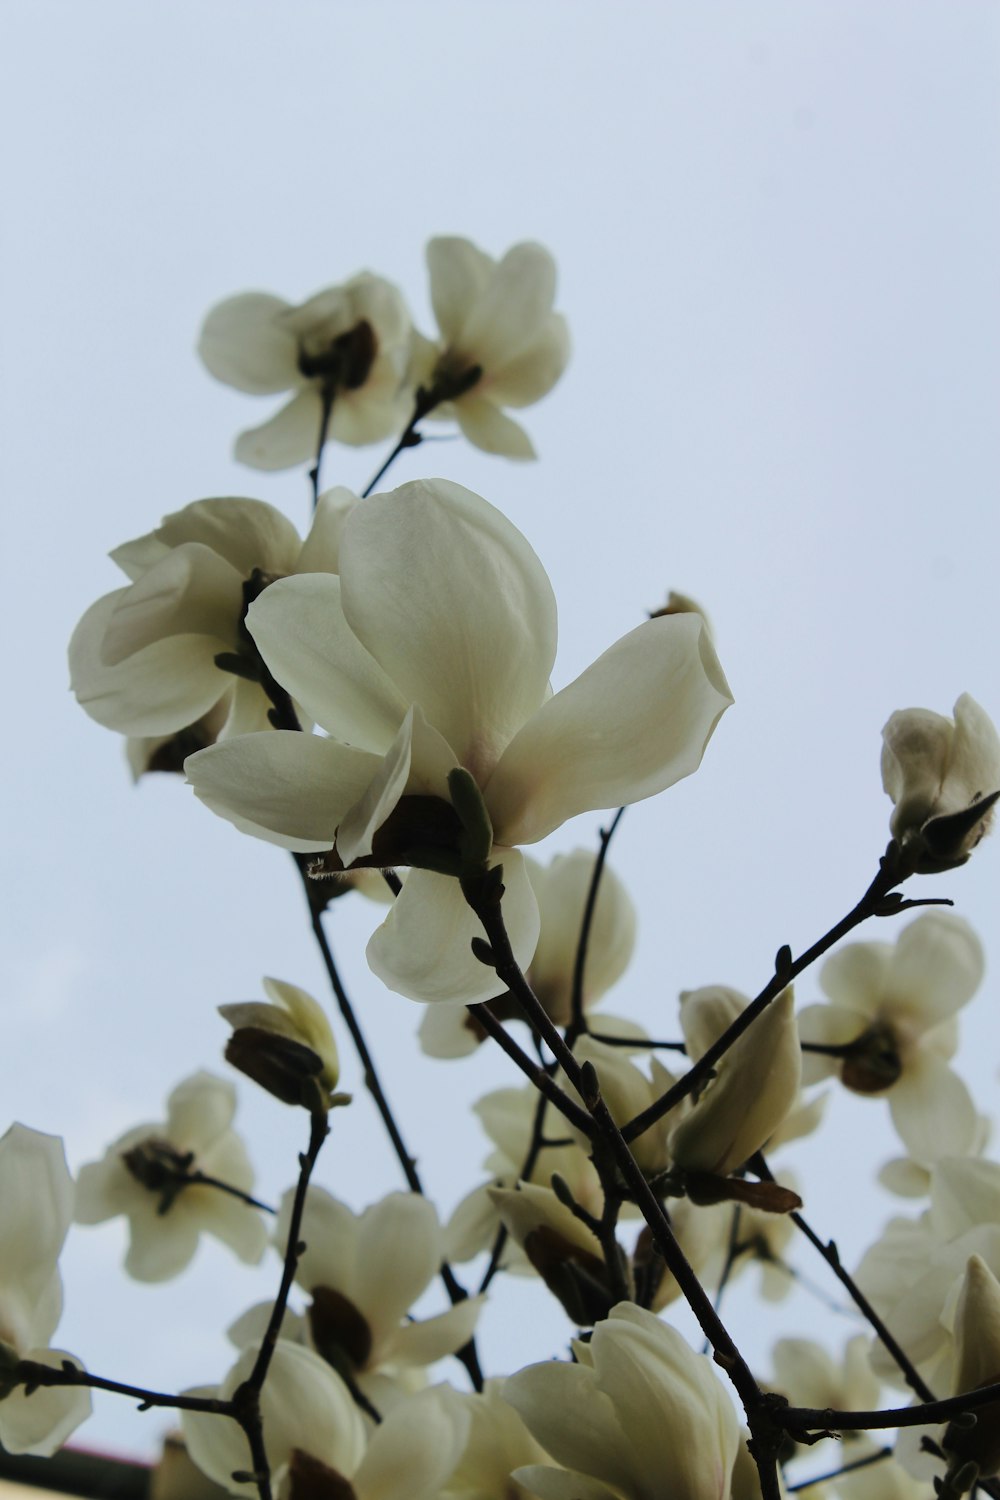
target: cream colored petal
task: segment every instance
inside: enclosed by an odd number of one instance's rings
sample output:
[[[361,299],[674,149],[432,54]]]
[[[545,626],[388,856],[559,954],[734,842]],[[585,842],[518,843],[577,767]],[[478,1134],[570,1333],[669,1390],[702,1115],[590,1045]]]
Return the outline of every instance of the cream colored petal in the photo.
[[[341,580],[333,574],[316,573],[286,578],[271,585],[249,609],[246,623],[273,675],[310,716],[340,742],[382,755],[388,750],[406,713],[407,703],[388,676],[351,631],[341,606]]]
[[[48,1457],[53,1455],[91,1414],[92,1405],[90,1390],[74,1388],[39,1388],[28,1397],[22,1386],[0,1401],[0,1443],[7,1453]],[[25,1351],[24,1357],[38,1363],[58,1368],[67,1360],[82,1369],[82,1364],[78,1359],[62,1350],[41,1348]]]
[[[798,1016],[800,1042],[825,1046],[842,1046],[855,1040],[867,1030],[870,1024],[870,1017],[861,1011],[839,1004],[818,1003],[804,1008]],[[824,1054],[804,1051],[802,1057],[802,1084],[807,1086],[840,1073],[842,1059]]]
[[[358,1225],[357,1258],[354,1300],[369,1322],[376,1345],[388,1335],[394,1335],[399,1324],[438,1272],[442,1258],[441,1230],[435,1209],[429,1201],[418,1194],[395,1192],[365,1210]],[[373,1362],[379,1358],[373,1349]]]
[[[525,539],[498,511],[470,491],[442,479],[406,484],[391,494],[374,496],[349,517],[342,543],[342,607],[351,628],[384,669],[408,703],[419,703],[428,721],[451,745],[458,759],[482,783],[506,744],[545,699],[556,643],[555,600],[546,573]]]
[[[963,1155],[973,1147],[978,1132],[978,1119],[973,1101],[965,1084],[943,1059],[928,1051],[919,1051],[907,1061],[901,1077],[888,1094],[893,1123],[909,1154],[917,1161],[926,1164],[945,1156]]]
[[[333,406],[329,430],[331,439],[349,446],[360,446],[381,441],[401,432],[412,414],[413,395],[400,385],[399,375],[394,363],[383,361],[380,368],[378,361],[368,381],[358,391],[344,391],[338,394]]]
[[[894,948],[892,944],[883,942],[864,942],[846,945],[825,961],[820,971],[820,986],[834,1004],[848,1008],[869,1018],[874,1018],[883,998],[893,962]]]
[[[248,292],[226,299],[209,312],[202,327],[197,351],[211,374],[224,383],[251,394],[268,394],[286,390],[299,382],[297,340],[281,317],[289,311],[289,304],[271,294]]]
[[[958,809],[1000,788],[1000,737],[991,719],[971,695],[963,693],[954,707],[955,733],[948,775],[948,788]]]
[[[102,663],[101,647],[115,609],[127,589],[99,599],[84,615],[73,634],[69,648],[71,686],[81,706],[96,722],[125,734],[154,737],[169,735],[201,719],[229,689],[232,678],[215,666],[214,657],[217,646],[207,637],[180,635],[156,642],[113,668]]]
[[[541,925],[539,940],[531,967],[530,980],[551,1015],[563,1025],[569,1018],[576,955],[596,861],[593,851],[579,850],[556,856],[547,868],[528,863],[528,871],[539,902]],[[629,963],[635,942],[636,912],[625,888],[609,866],[604,865],[590,928],[583,988],[585,1006],[595,1003],[619,978]]]
[[[192,1203],[192,1209],[196,1207],[201,1228],[225,1244],[238,1259],[247,1265],[256,1265],[262,1260],[268,1243],[268,1228],[261,1213],[235,1197],[215,1189],[206,1187],[187,1190],[191,1195],[200,1194],[197,1204]],[[219,1181],[233,1181],[219,1173]]]
[[[183,1150],[192,1150],[199,1156],[230,1126],[236,1109],[236,1091],[232,1083],[202,1070],[181,1083],[172,1091],[167,1104],[167,1136],[172,1143]]]
[[[130,1241],[124,1264],[126,1272],[137,1281],[151,1283],[168,1280],[185,1270],[196,1253],[200,1227],[195,1218],[185,1211],[177,1212],[179,1201],[175,1202],[174,1210],[162,1215],[158,1213],[158,1197],[137,1184],[135,1196],[129,1206]]]
[[[541,1500],[621,1500],[621,1490],[609,1487],[600,1481],[570,1469],[560,1469],[540,1464],[522,1465],[511,1473],[511,1478]]]
[[[930,1176],[931,1220],[935,1233],[943,1239],[952,1239],[983,1222],[1000,1223],[1000,1162],[970,1158],[953,1158],[939,1161],[935,1165]],[[927,1177],[924,1173],[924,1192],[928,1189]]]
[[[238,461],[259,470],[278,471],[311,461],[315,458],[321,419],[321,405],[318,390],[311,386],[300,391],[266,423],[243,432],[237,438],[233,455]]]
[[[319,851],[332,846],[339,822],[362,794],[380,766],[379,758],[320,737],[291,731],[273,731],[225,741],[187,758],[184,769],[198,797],[216,813],[260,837],[304,851]]]
[[[321,493],[317,503],[310,530],[302,546],[292,571],[298,574],[318,572],[339,573],[340,544],[344,523],[359,500],[354,492],[341,485]]]
[[[443,339],[450,346],[460,345],[465,324],[471,310],[484,293],[495,270],[496,262],[465,238],[443,236],[430,239],[426,248],[426,258],[430,280],[430,294],[435,317]]]
[[[436,1500],[456,1466],[468,1437],[470,1417],[457,1394],[446,1387],[438,1387],[409,1397],[394,1408],[370,1436],[368,1448],[351,1482],[359,1500]]]
[[[485,1300],[479,1296],[467,1298],[437,1316],[406,1323],[397,1332],[393,1340],[391,1359],[393,1364],[411,1367],[422,1367],[432,1364],[463,1347],[474,1334]]]
[[[972,998],[982,981],[985,968],[983,949],[979,939],[967,921],[951,912],[928,911],[905,928],[897,941],[890,969],[885,1006],[894,1015],[905,1016],[914,1032],[923,1031],[951,1017]]]
[[[5,1206],[0,1214],[0,1262],[5,1282],[17,1282],[31,1288],[45,1284],[54,1270],[72,1217],[74,1192],[61,1138],[14,1123],[0,1139],[0,1202]]]
[[[418,1036],[421,1049],[426,1055],[439,1059],[449,1059],[468,1056],[475,1052],[483,1040],[482,1035],[468,1015],[464,1006],[439,1005],[428,1008],[423,1015],[418,1031]]]
[[[490,1183],[477,1186],[459,1202],[444,1228],[443,1250],[446,1258],[453,1262],[464,1263],[487,1248],[492,1243],[499,1225],[497,1210],[489,1195]]]
[[[526,242],[512,247],[501,259],[487,284],[472,306],[462,328],[461,349],[489,372],[501,369],[532,345],[550,317],[555,296],[556,270],[554,260],[548,251],[536,243]]]
[[[306,1247],[300,1256],[296,1278],[299,1285],[310,1291],[319,1286],[329,1286],[341,1292],[352,1301],[357,1300],[359,1224],[359,1216],[323,1189],[316,1187],[309,1190],[300,1235]],[[275,1232],[275,1245],[283,1255],[286,1246],[294,1193],[290,1191],[283,1196]]]
[[[473,937],[483,937],[483,928],[465,901],[457,879],[414,868],[384,923],[375,931],[366,949],[370,968],[390,989],[422,1002],[459,1001],[469,1004],[492,998],[497,992],[497,975],[473,956],[471,944]],[[491,863],[503,865],[505,890],[503,912],[514,955],[523,971],[529,964],[538,936],[538,908],[518,851],[495,847]]]
[[[546,702],[510,744],[485,791],[498,840],[511,843],[536,842],[578,813],[639,801],[661,791],[697,769],[716,723],[733,700],[700,616],[682,615],[650,620],[620,640],[571,684]]]
[[[301,546],[299,536],[291,522],[275,507],[263,501],[242,497],[218,497],[194,502],[179,511],[166,516],[153,536],[168,547],[175,548],[188,543],[200,543],[231,564],[241,578],[247,578],[258,568],[270,574],[286,573],[293,568]]]
[[[546,395],[564,371],[570,352],[569,332],[565,318],[558,314],[552,314],[539,337],[517,356],[498,369],[489,371],[488,390],[490,398],[500,406],[519,408],[533,403]]]
[[[414,705],[407,714],[393,744],[389,747],[380,769],[363,796],[342,821],[337,838],[337,850],[345,866],[372,854],[375,835],[394,810],[404,793],[436,796],[445,801],[449,801],[447,777],[454,766],[454,754],[441,736],[428,725],[419,707]]]
[[[597,1387],[593,1370],[579,1364],[554,1362],[532,1365],[510,1376],[504,1384],[504,1399],[516,1410],[533,1436],[556,1461],[618,1488],[631,1470],[630,1441],[622,1427],[619,1414],[608,1395]]]
[[[172,550],[167,556],[119,597],[102,644],[102,658],[105,666],[115,666],[142,649],[168,637],[194,635],[210,636],[215,643],[214,650],[233,649],[238,643],[238,631],[243,611],[242,579],[228,562],[200,543],[190,543]]]
[[[454,416],[463,434],[469,442],[483,451],[518,460],[533,460],[537,454],[529,436],[519,423],[504,413],[498,404],[476,388],[454,404]]]

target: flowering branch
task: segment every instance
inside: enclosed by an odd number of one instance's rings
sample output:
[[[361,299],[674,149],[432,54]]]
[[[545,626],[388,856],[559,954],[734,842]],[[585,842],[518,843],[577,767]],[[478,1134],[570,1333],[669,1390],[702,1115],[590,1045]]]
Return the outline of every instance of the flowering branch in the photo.
[[[405,449],[418,446],[423,440],[422,435],[416,430],[420,422],[441,404],[457,398],[472,388],[482,377],[483,371],[481,366],[475,365],[458,377],[438,374],[430,388],[420,387],[417,392],[412,416],[393,448],[362,492],[362,498],[367,498],[374,490],[396,459]]]

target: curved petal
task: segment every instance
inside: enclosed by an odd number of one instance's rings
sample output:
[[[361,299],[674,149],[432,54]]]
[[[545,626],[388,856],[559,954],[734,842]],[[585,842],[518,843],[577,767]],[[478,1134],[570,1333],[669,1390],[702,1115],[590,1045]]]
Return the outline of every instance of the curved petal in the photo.
[[[336,486],[320,495],[315,509],[311,528],[302,546],[293,570],[297,574],[320,572],[338,573],[341,536],[347,517],[358,503],[358,497],[346,487]]]
[[[171,549],[187,543],[200,543],[231,564],[242,578],[248,578],[256,567],[270,573],[285,573],[293,569],[301,544],[294,526],[280,511],[266,502],[250,498],[229,496],[197,501],[165,517],[152,536]]]
[[[491,371],[487,388],[491,399],[499,405],[517,408],[532,404],[546,395],[562,374],[569,357],[570,343],[568,328],[565,318],[559,314],[552,314],[541,335],[516,357],[495,371]]]
[[[849,1008],[845,1005],[817,1003],[804,1008],[798,1016],[800,1042],[828,1046],[842,1046],[859,1038],[868,1028],[869,1018],[864,1012]],[[804,1050],[802,1058],[802,1084],[807,1086],[839,1073],[843,1060],[835,1056]]]
[[[214,812],[259,837],[302,851],[318,852],[332,847],[339,822],[363,793],[380,766],[380,758],[310,734],[277,730],[231,739],[196,753],[185,761],[185,771],[197,796]]]
[[[985,965],[982,943],[967,921],[951,912],[929,911],[903,930],[896,943],[889,982],[889,996],[893,1014],[908,1016],[915,1031],[925,1030],[952,1016],[972,998],[982,981]]]
[[[824,962],[820,971],[820,986],[834,1004],[864,1016],[869,1020],[875,1018],[885,993],[893,962],[894,946],[887,942],[871,941],[849,944],[841,948]]]
[[[463,353],[471,357],[489,373],[506,365],[533,343],[552,311],[556,285],[556,266],[551,254],[539,244],[526,242],[514,246],[503,256],[465,321],[460,342]]]
[[[31,1287],[46,1283],[55,1268],[73,1213],[74,1191],[61,1138],[14,1123],[0,1139],[0,1201],[6,1206],[0,1218],[0,1261],[5,1282],[17,1281]]]
[[[183,1151],[192,1150],[199,1156],[230,1126],[236,1109],[236,1090],[232,1083],[201,1069],[175,1087],[167,1100],[167,1139]]]
[[[143,1198],[133,1198],[128,1208],[130,1241],[124,1264],[126,1272],[137,1281],[151,1283],[168,1280],[185,1270],[197,1251],[200,1226],[188,1213],[176,1211],[183,1201],[183,1195],[175,1201],[173,1211],[163,1215],[158,1214],[158,1199],[150,1192]],[[137,1194],[146,1191],[137,1186]]]
[[[630,1442],[621,1425],[617,1410],[608,1395],[596,1387],[593,1370],[585,1366],[551,1362],[527,1367],[507,1378],[504,1385],[504,1399],[517,1411],[533,1436],[557,1462],[574,1465],[578,1470],[616,1487],[632,1470]]]
[[[279,580],[266,589],[247,612],[247,626],[273,675],[312,718],[338,740],[382,755],[387,751],[406,713],[407,703],[381,667],[360,642],[347,623],[341,603],[341,581],[335,574],[313,573]]]
[[[531,439],[518,422],[506,415],[494,401],[474,390],[454,404],[454,417],[467,440],[482,451],[520,460],[534,460],[537,454]]]
[[[621,1500],[621,1489],[611,1488],[598,1480],[570,1469],[560,1469],[542,1464],[522,1465],[511,1472],[510,1478],[540,1500]]]
[[[311,1291],[320,1286],[328,1286],[340,1291],[353,1302],[357,1302],[357,1283],[359,1216],[322,1188],[311,1187],[307,1196],[301,1234],[306,1246],[299,1259],[296,1279],[299,1285]],[[286,1247],[294,1193],[291,1189],[283,1197],[275,1233],[275,1244],[283,1254]]]
[[[268,1244],[268,1231],[260,1212],[231,1195],[207,1187],[189,1189],[191,1211],[197,1213],[200,1228],[222,1242],[239,1260],[249,1265],[256,1265],[262,1259]],[[229,1177],[220,1179],[226,1181],[233,1181]]]
[[[280,471],[309,461],[315,457],[321,421],[321,404],[317,389],[311,386],[300,391],[266,423],[238,434],[234,450],[234,458],[248,466],[265,471]]]
[[[443,1060],[472,1055],[482,1042],[482,1033],[463,1008],[448,1006],[429,1007],[424,1014],[418,1029],[418,1037],[421,1049],[428,1056]]]
[[[973,1101],[965,1084],[943,1059],[931,1052],[921,1050],[908,1060],[901,1076],[888,1095],[893,1122],[909,1154],[918,1162],[927,1164],[946,1156],[961,1156],[973,1149],[977,1137],[978,1119]]]
[[[155,737],[168,735],[197,722],[214,707],[230,686],[232,678],[214,665],[216,646],[210,638],[180,634],[154,643],[113,667],[106,666],[101,659],[102,644],[117,604],[127,589],[104,596],[87,611],[78,624],[69,644],[69,665],[72,690],[89,716],[104,726],[128,735]]]
[[[367,1451],[352,1481],[353,1490],[360,1500],[427,1500],[439,1496],[460,1458],[467,1439],[471,1419],[467,1406],[448,1387],[439,1387],[411,1396],[398,1404],[371,1434]]]
[[[475,1296],[466,1298],[444,1312],[432,1317],[407,1323],[399,1329],[392,1342],[391,1363],[411,1367],[422,1367],[432,1364],[463,1347],[472,1338],[486,1297]]]
[[[472,955],[471,938],[483,936],[482,927],[465,901],[457,879],[418,869],[411,870],[385,922],[376,930],[368,944],[367,957],[372,971],[392,990],[422,1002],[446,1001],[474,1003],[493,997],[497,991],[497,975]],[[513,951],[522,970],[528,966],[538,937],[538,909],[521,857],[515,849],[494,848],[491,864],[503,864],[505,890],[503,912]]]
[[[408,712],[394,742],[385,755],[382,766],[363,796],[342,822],[337,837],[337,850],[345,866],[371,855],[375,835],[397,805],[404,792],[435,796],[447,802],[449,798],[447,778],[454,765],[454,755],[447,743],[426,721],[419,707],[414,705]]]
[[[429,723],[445,737],[459,759],[482,783],[505,746],[545,698],[556,645],[556,611],[551,585],[537,557],[519,531],[484,499],[444,479],[409,483],[390,494],[374,496],[351,514],[342,541],[342,606],[349,625],[410,703],[419,703]]]
[[[438,1271],[442,1257],[442,1237],[436,1211],[428,1200],[415,1193],[393,1192],[364,1211],[358,1226],[356,1274],[354,1301],[367,1319],[377,1343],[396,1333],[397,1327]],[[379,1360],[380,1351],[374,1350],[374,1360]]]
[[[120,596],[110,620],[101,651],[105,665],[113,666],[155,642],[176,635],[201,635],[213,638],[218,644],[215,649],[236,647],[243,610],[242,578],[228,562],[202,543],[187,543],[172,550]]]
[[[37,1388],[29,1397],[21,1386],[0,1401],[0,1442],[7,1453],[28,1454],[45,1457],[52,1456],[68,1438],[91,1414],[92,1406],[90,1390],[68,1387]],[[78,1359],[62,1350],[41,1349],[28,1351],[24,1357],[38,1363],[58,1368],[66,1361],[83,1368]]]
[[[198,353],[209,372],[223,383],[250,394],[270,394],[285,390],[299,383],[297,339],[282,320],[290,305],[274,295],[250,292],[226,299],[209,312],[202,327],[198,344]]]
[[[429,275],[431,300],[436,320],[444,341],[453,347],[460,342],[466,319],[471,309],[484,292],[495,269],[495,260],[466,239],[452,236],[433,237],[428,243],[425,251]]]
[[[574,682],[546,702],[513,740],[484,791],[498,840],[512,844],[538,841],[577,813],[635,802],[656,794],[698,768],[710,735],[733,698],[700,616],[689,614],[650,620],[617,642]]]

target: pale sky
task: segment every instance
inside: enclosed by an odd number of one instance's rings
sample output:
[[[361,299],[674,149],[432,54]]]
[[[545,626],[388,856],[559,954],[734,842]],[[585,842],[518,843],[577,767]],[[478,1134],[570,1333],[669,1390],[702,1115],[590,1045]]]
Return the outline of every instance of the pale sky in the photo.
[[[1000,717],[995,574],[1000,250],[997,7],[977,0],[754,0],[653,3],[559,0],[402,3],[7,0],[0,61],[4,162],[2,479],[7,508],[7,788],[3,1116],[64,1135],[74,1169],[139,1120],[158,1120],[168,1090],[200,1066],[223,1070],[217,1003],[257,997],[265,973],[326,993],[289,860],[215,819],[172,777],[130,785],[117,738],[89,721],[66,690],[65,644],[80,613],[121,577],[104,554],[196,498],[237,493],[271,500],[305,528],[310,503],[304,474],[260,475],[230,460],[232,438],[272,408],[212,382],[192,351],[206,309],[238,290],[265,289],[295,302],[364,268],[395,280],[427,333],[432,332],[422,250],[431,234],[464,234],[494,255],[529,237],[552,249],[575,347],[568,373],[545,402],[522,413],[541,461],[519,466],[448,441],[402,455],[392,481],[440,473],[483,493],[525,532],[554,581],[562,628],[554,685],[562,686],[676,587],[704,603],[735,698],[697,776],[627,814],[611,859],[640,909],[640,952],[607,1008],[672,1030],[678,991],[717,981],[756,992],[782,942],[800,951],[848,909],[870,880],[889,833],[878,768],[881,726],[894,708],[921,705],[946,713],[963,690]],[[121,1225],[71,1233],[60,1343],[103,1374],[168,1387],[220,1379],[230,1358],[220,1329],[278,1281],[275,1261],[251,1274],[208,1247],[182,1280],[150,1289],[120,1276]],[[413,1147],[444,1212],[472,1185],[488,1146],[466,1106],[487,1088],[518,1081],[501,1059],[434,1064],[413,1048],[418,1007],[381,989],[362,957],[377,912],[360,901],[335,913],[331,935]],[[837,1098],[826,1131],[796,1153],[809,1216],[853,1261],[895,1204],[869,1186],[879,1162],[898,1150],[883,1102]],[[964,1052],[980,1107],[991,1110],[997,1082],[996,843],[964,870],[922,884],[920,894],[952,895],[983,936],[992,964],[980,998],[963,1017]],[[318,1178],[358,1207],[401,1183],[363,1101],[339,1120]],[[561,1314],[539,1315],[524,1286],[503,1287],[483,1326],[490,1373],[559,1352],[568,1331]],[[300,1122],[246,1087],[243,1118],[263,1197],[275,1200],[292,1178]],[[807,1295],[765,1310],[735,1294],[733,1330],[764,1370],[769,1338],[821,1320]],[[108,1400],[78,1442],[149,1452],[164,1425]],[[328,450],[325,478],[362,488],[385,450]],[[598,814],[560,831],[542,853],[595,843]],[[814,973],[797,986],[802,1004],[819,997]],[[345,1084],[362,1092],[344,1040]],[[891,939],[907,917],[863,935]]]

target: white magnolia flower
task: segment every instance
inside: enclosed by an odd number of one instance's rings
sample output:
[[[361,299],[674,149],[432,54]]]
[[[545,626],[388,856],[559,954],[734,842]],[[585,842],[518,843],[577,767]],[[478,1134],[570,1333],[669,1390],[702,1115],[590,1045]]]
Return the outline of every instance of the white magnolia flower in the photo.
[[[294,390],[292,398],[269,422],[240,434],[235,446],[235,458],[253,468],[282,470],[313,459],[317,454],[325,397],[332,397],[327,436],[352,446],[376,442],[403,429],[413,400],[404,382],[410,357],[411,322],[400,291],[383,279],[364,271],[340,286],[324,290],[297,307],[266,293],[245,293],[227,299],[208,312],[197,349],[210,373],[227,385],[258,396]]]
[[[293,1096],[299,1094],[304,1074],[320,1084],[326,1103],[347,1103],[349,1096],[335,1094],[339,1076],[339,1056],[329,1020],[319,1003],[300,987],[276,979],[264,978],[263,987],[270,1002],[243,1002],[219,1006],[219,1012],[235,1029],[226,1053],[227,1060],[278,1096],[290,1102],[281,1086],[291,1083]],[[286,1060],[279,1049],[276,1056],[269,1050],[269,1038],[294,1043],[294,1049],[306,1049],[306,1053]]]
[[[133,737],[129,756],[136,775],[150,768],[179,769],[185,755],[228,735],[268,729],[270,701],[255,676],[260,667],[243,623],[247,604],[275,579],[294,573],[335,572],[338,564],[340,531],[357,497],[338,488],[321,496],[305,543],[290,522],[270,504],[245,498],[215,498],[196,502],[167,517],[156,530],[118,548],[110,555],[132,582],[97,601],[80,620],[69,646],[71,684],[83,709],[100,724]]]
[[[790,986],[762,1012],[719,1060],[715,1074],[688,1113],[672,1130],[668,1147],[675,1163],[686,1171],[724,1177],[734,1172],[767,1143],[797,1100],[801,1078],[801,1055],[793,1005],[793,994]]]
[[[521,1500],[529,1493],[510,1475],[519,1466],[545,1462],[548,1456],[532,1436],[521,1418],[503,1396],[506,1381],[500,1379],[486,1380],[482,1394],[463,1394],[460,1398],[470,1417],[469,1435],[465,1450],[449,1480],[445,1493],[448,1500]]]
[[[297,1264],[296,1281],[313,1299],[306,1317],[312,1344],[327,1358],[359,1375],[383,1369],[423,1367],[459,1350],[472,1336],[484,1301],[472,1296],[433,1317],[416,1320],[408,1314],[439,1272],[444,1256],[442,1233],[433,1204],[418,1194],[394,1192],[358,1214],[320,1188],[312,1188],[307,1196],[301,1232],[306,1247]],[[290,1191],[283,1199],[274,1241],[283,1252],[287,1237],[293,1195]]]
[[[540,1444],[571,1473],[533,1464],[515,1471],[514,1477],[543,1500],[566,1500],[572,1496],[595,1500],[702,1500],[726,1500],[741,1436],[735,1409],[708,1357],[694,1353],[678,1332],[635,1304],[621,1303],[595,1328],[590,1343],[573,1346],[579,1363],[550,1362],[531,1366],[508,1378],[503,1392]]]
[[[441,334],[438,345],[415,336],[413,376],[426,391],[459,389],[456,397],[434,407],[434,415],[455,419],[470,442],[486,451],[524,460],[536,455],[526,431],[503,410],[531,405],[547,394],[562,373],[569,355],[569,338],[565,318],[553,311],[557,270],[549,252],[533,242],[516,245],[498,262],[463,237],[438,237],[427,244],[432,303]]]
[[[504,912],[515,955],[523,968],[531,961],[538,934],[538,909],[516,844],[537,842],[575,814],[650,797],[697,768],[710,735],[732,697],[701,621],[694,615],[648,621],[615,644],[577,680],[553,696],[549,684],[556,639],[555,603],[547,576],[520,532],[481,498],[445,480],[412,483],[355,508],[342,529],[339,576],[285,578],[267,589],[247,615],[248,626],[270,671],[330,737],[280,731],[234,738],[192,756],[185,768],[201,800],[244,830],[289,848],[322,853],[336,846],[327,866],[415,864],[390,912],[367,946],[370,966],[389,987],[415,999],[475,1002],[496,994],[496,977],[469,950],[481,930],[452,874],[460,869],[460,821],[449,799],[449,774],[460,766],[476,781],[493,827],[492,864],[503,865]]]
[[[980,1255],[971,1255],[967,1264],[954,1316],[955,1366],[952,1394],[957,1395],[1000,1382],[1000,1282]],[[977,1462],[981,1475],[994,1475],[1000,1467],[1000,1404],[999,1400],[978,1409],[976,1425],[970,1430],[953,1424],[946,1431],[943,1443],[945,1451]]]
[[[1000,736],[985,711],[966,693],[955,704],[954,721],[924,708],[894,712],[883,729],[882,784],[895,805],[889,827],[905,850],[911,846],[917,872],[930,873],[950,869],[965,862],[992,822],[992,808],[976,819],[975,805],[1000,791]]]
[[[330,1366],[311,1350],[283,1339],[278,1341],[261,1395],[261,1415],[265,1448],[276,1500],[296,1500],[296,1495],[322,1493],[352,1495],[355,1500],[435,1500],[451,1475],[467,1442],[470,1420],[464,1402],[446,1386],[433,1387],[400,1400],[369,1433],[345,1384]],[[257,1495],[255,1484],[235,1481],[232,1474],[249,1469],[248,1446],[238,1425],[229,1418],[184,1411],[181,1422],[190,1453],[200,1468],[233,1495]],[[229,1398],[252,1369],[259,1349],[254,1345],[244,1351],[220,1387],[195,1390],[187,1394]]]
[[[124,1214],[129,1220],[130,1241],[124,1267],[137,1281],[163,1281],[182,1272],[192,1259],[202,1232],[212,1234],[228,1246],[239,1259],[252,1264],[262,1259],[268,1235],[260,1212],[235,1195],[207,1183],[184,1183],[183,1178],[200,1173],[247,1195],[252,1190],[254,1174],[241,1139],[230,1127],[236,1106],[236,1092],[231,1084],[202,1070],[177,1086],[167,1100],[167,1121],[135,1127],[110,1146],[103,1160],[83,1166],[78,1177],[75,1222],[93,1225]]]
[[[80,1364],[73,1356],[49,1347],[62,1311],[62,1285],[57,1263],[72,1218],[73,1184],[66,1163],[62,1140],[15,1123],[0,1139],[0,1336],[0,1445],[8,1452],[51,1456],[91,1413],[89,1390],[41,1386],[27,1396],[23,1386],[8,1387],[2,1366],[22,1360],[59,1367],[65,1359]]]
[[[819,980],[831,1003],[809,1006],[798,1017],[802,1042],[836,1049],[833,1053],[807,1052],[803,1060],[803,1078],[808,1083],[837,1073],[847,1087],[861,1094],[888,1095],[894,1125],[912,1158],[926,1165],[945,1155],[964,1155],[973,1149],[981,1128],[973,1102],[963,1080],[947,1065],[957,1046],[956,1012],[970,1000],[981,982],[985,965],[981,944],[967,921],[948,912],[930,910],[904,929],[895,944],[868,942],[846,945],[825,962]]]
[[[547,867],[525,855],[523,863],[538,905],[540,928],[534,955],[525,973],[529,983],[551,1019],[562,1028],[571,1021],[574,972],[582,923],[596,861],[594,852],[580,849],[555,856]],[[635,910],[626,889],[608,865],[604,866],[591,924],[583,980],[583,1011],[589,1011],[621,976],[630,961],[635,941]],[[423,1051],[432,1057],[451,1058],[472,1054],[486,1035],[473,1016],[455,1007],[437,1006],[426,1011],[418,1033]],[[503,1019],[522,1019],[520,1008],[504,994],[490,1001],[490,1008]]]

